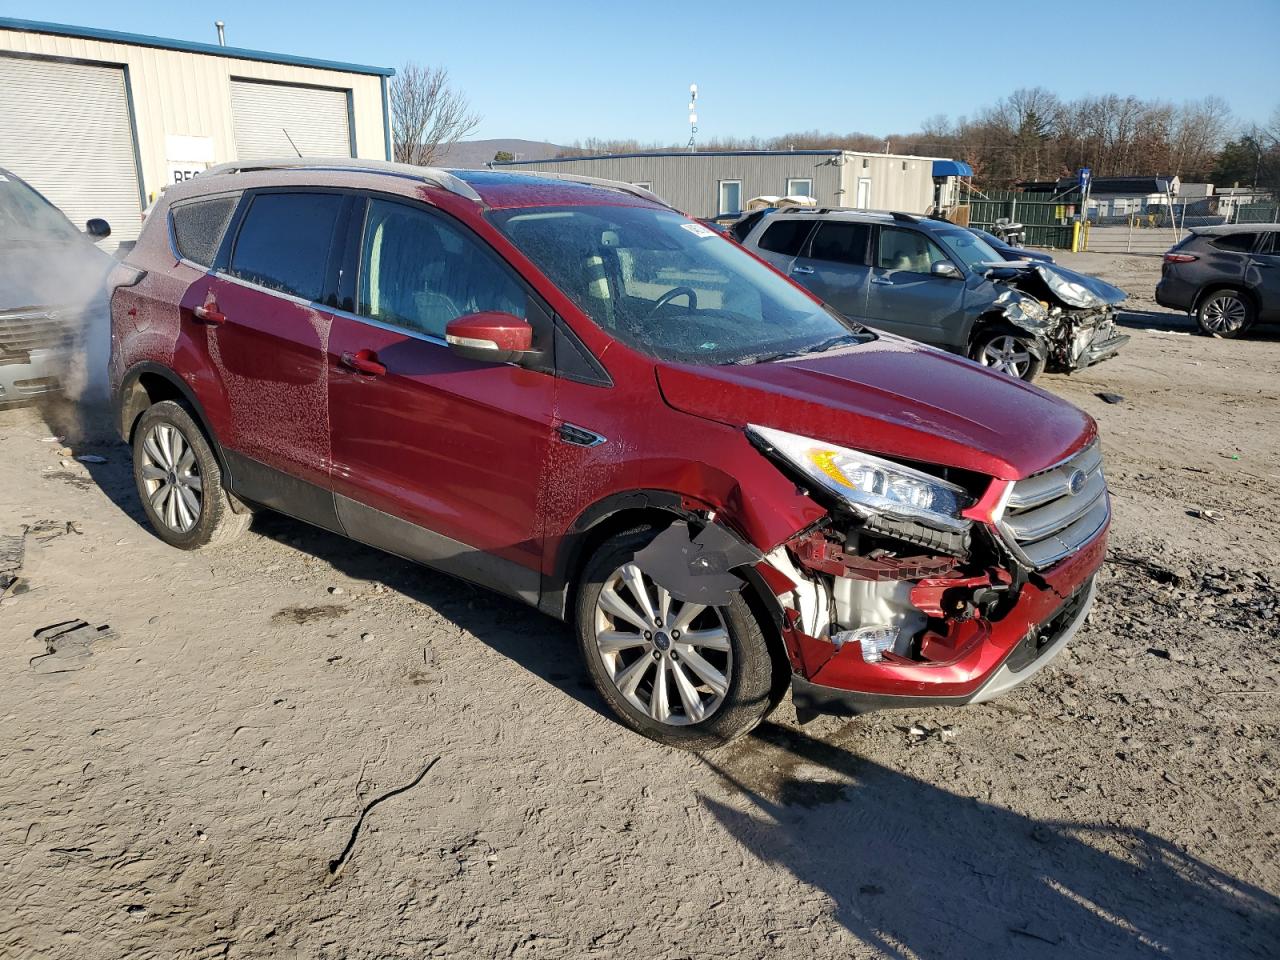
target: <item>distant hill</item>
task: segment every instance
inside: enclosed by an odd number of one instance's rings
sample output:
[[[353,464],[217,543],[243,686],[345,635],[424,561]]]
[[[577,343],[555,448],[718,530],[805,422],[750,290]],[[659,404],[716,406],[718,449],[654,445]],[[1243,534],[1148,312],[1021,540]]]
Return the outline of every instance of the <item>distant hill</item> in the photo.
[[[519,139],[488,139],[458,142],[434,162],[438,167],[481,168],[492,160],[497,152],[505,150],[521,160],[538,160],[552,158],[568,148],[552,143]]]

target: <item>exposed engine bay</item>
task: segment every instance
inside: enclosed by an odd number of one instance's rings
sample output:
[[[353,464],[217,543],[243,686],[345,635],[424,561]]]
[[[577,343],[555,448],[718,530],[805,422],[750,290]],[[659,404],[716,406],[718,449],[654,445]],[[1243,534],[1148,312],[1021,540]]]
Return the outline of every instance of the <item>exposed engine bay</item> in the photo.
[[[1019,297],[1001,297],[997,302],[1009,322],[1036,336],[1035,344],[1047,368],[1057,372],[1073,372],[1114,355],[1131,338],[1115,331],[1116,308],[1128,297],[1123,290],[1094,277],[1072,271],[1055,264],[1024,261],[996,265],[996,275],[1012,288],[1037,302],[1041,309],[1037,311]]]

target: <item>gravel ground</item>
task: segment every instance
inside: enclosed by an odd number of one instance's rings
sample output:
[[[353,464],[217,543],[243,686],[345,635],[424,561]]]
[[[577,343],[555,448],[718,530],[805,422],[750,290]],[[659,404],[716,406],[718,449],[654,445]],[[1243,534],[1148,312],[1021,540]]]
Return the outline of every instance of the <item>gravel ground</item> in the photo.
[[[0,413],[0,589],[17,575],[0,607],[0,661],[8,678],[0,705],[0,956],[90,958],[656,957],[1263,958],[1280,953],[1280,668],[1280,494],[1280,338],[1269,332],[1241,342],[1207,339],[1149,301],[1158,259],[1085,255],[1063,258],[1132,291],[1131,343],[1120,357],[1078,375],[1042,381],[1099,419],[1117,515],[1097,611],[1056,666],[1000,703],[796,724],[788,703],[754,737],[704,756],[674,752],[631,735],[602,711],[564,627],[505,600],[278,516],[259,517],[252,534],[222,551],[188,554],[168,549],[141,526],[125,449],[62,411]],[[81,464],[47,438],[106,462]]]

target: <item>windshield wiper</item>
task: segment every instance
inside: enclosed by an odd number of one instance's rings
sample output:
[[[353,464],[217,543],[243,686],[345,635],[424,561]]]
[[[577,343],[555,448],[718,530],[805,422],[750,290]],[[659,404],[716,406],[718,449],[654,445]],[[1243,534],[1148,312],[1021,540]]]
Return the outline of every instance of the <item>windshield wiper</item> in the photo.
[[[734,364],[743,365],[770,362],[826,352],[842,345],[867,342],[872,336],[868,330],[857,333],[846,333],[829,339],[818,344],[796,350],[784,351],[768,354],[747,356],[734,361]]]

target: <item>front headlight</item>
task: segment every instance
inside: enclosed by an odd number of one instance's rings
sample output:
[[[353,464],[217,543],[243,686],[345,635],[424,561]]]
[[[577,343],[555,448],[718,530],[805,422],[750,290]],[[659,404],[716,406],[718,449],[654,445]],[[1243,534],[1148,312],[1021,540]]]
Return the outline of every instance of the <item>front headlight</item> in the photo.
[[[959,514],[973,502],[963,488],[909,467],[858,451],[763,426],[748,425],[748,434],[861,514],[872,513],[913,520],[936,529],[959,532],[970,527],[970,522]]]
[[[1010,320],[1033,326],[1041,326],[1047,321],[1048,311],[1044,303],[1021,293],[1010,291],[1014,295],[1007,298],[1003,296],[996,301],[1003,306],[1005,314]]]

